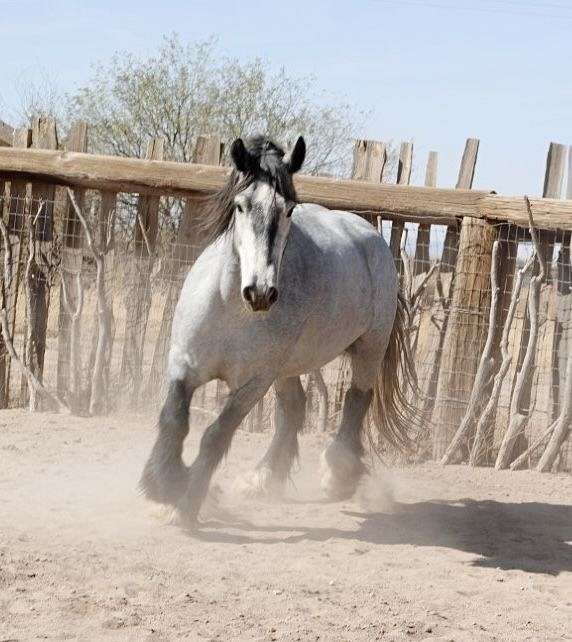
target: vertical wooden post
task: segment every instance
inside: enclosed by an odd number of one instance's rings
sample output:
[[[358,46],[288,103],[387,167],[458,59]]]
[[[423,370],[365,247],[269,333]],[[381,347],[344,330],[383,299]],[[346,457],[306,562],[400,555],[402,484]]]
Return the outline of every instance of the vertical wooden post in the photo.
[[[13,140],[15,131],[13,127],[1,120],[0,121],[0,147],[9,147],[13,146]]]
[[[36,216],[40,203],[45,203],[35,225],[35,239],[29,239],[29,243],[35,243],[36,249],[34,262],[31,267],[30,279],[26,285],[30,288],[27,302],[27,329],[24,348],[25,362],[32,372],[42,381],[45,354],[47,325],[50,299],[50,281],[53,269],[51,264],[53,253],[53,216],[55,201],[55,185],[36,181],[32,184],[31,209],[27,216]],[[47,117],[36,117],[32,127],[32,147],[39,149],[57,149],[58,143],[55,119]],[[22,378],[21,399],[24,404],[30,401],[30,410],[36,410],[38,402],[28,389],[27,380]]]
[[[556,303],[556,322],[553,352],[553,379],[553,419],[557,421],[546,448],[538,463],[537,470],[541,472],[550,472],[553,467],[566,439],[570,436],[572,427],[572,291],[571,236],[570,232],[564,232],[562,238],[562,244],[557,264]],[[568,173],[566,199],[572,199],[572,145],[568,151]]]
[[[133,407],[138,404],[141,383],[146,331],[151,301],[151,274],[155,256],[155,248],[158,229],[158,219],[160,196],[140,195],[138,202],[134,233],[134,252],[127,270],[128,281],[126,285],[126,321],[120,378],[122,385],[130,394],[130,403]],[[147,146],[146,161],[163,160],[164,150],[164,139],[152,139]]]
[[[188,269],[204,248],[205,240],[199,225],[203,205],[200,200],[189,197],[185,200],[184,208],[171,258],[167,263],[167,273],[171,279],[163,311],[161,324],[153,355],[152,365],[148,382],[149,395],[153,397],[159,392],[165,370],[172,322],[175,308],[183,281]],[[220,137],[214,136],[200,136],[197,141],[192,160],[193,162],[208,165],[218,165],[222,162],[223,146]]]
[[[396,184],[401,185],[409,185],[413,159],[413,144],[406,142],[401,143],[398,165]],[[390,248],[395,260],[400,263],[400,253],[401,239],[404,228],[403,221],[394,221],[392,223],[390,242]]]
[[[456,189],[472,189],[479,147],[479,139],[469,138],[466,142],[461,162],[457,181],[456,185]],[[441,262],[440,272],[452,272],[455,268],[459,242],[459,229],[455,226],[448,226],[445,238]]]
[[[430,254],[429,250],[430,238],[430,224],[420,223],[418,229],[414,267],[414,277],[424,273],[429,269],[430,263]],[[437,187],[438,153],[435,151],[430,151],[428,157],[425,178],[425,187]]]
[[[384,168],[386,161],[386,145],[382,142],[371,140],[360,139],[355,141],[353,156],[353,165],[351,178],[354,180],[362,180],[377,183],[381,182]]]
[[[201,197],[196,198],[188,197],[185,203],[185,207],[178,234],[174,260],[180,264],[175,269],[192,265],[204,248],[206,240],[200,226],[202,208]],[[207,165],[219,165],[222,160],[223,146],[219,136],[200,136],[197,141],[192,162]]]
[[[489,279],[493,244],[497,235],[496,229],[484,220],[467,217],[462,221],[457,261],[449,314],[443,345],[433,418],[433,459],[441,459],[464,414],[486,338],[486,327],[490,297]]]
[[[433,429],[433,459],[441,459],[464,414],[476,373],[480,356],[486,340],[486,323],[490,301],[489,278],[493,245],[498,231],[485,220],[466,217],[462,220],[460,235],[454,225],[447,228],[440,269],[440,274],[455,269],[452,280],[448,315],[444,322],[441,352],[435,398],[435,404],[432,417]],[[472,189],[479,145],[479,139],[467,139],[460,167],[456,189]]]
[[[8,316],[9,331],[13,336],[15,328],[16,312],[21,272],[21,260],[25,229],[25,218],[29,205],[27,180],[12,178],[10,182],[10,190],[7,202],[8,216],[8,227],[10,243],[12,251],[12,284],[5,284],[6,307]],[[14,130],[12,146],[16,148],[29,148],[32,141],[32,131],[28,127]],[[11,369],[10,356],[6,353],[5,360],[5,372],[3,394],[0,399],[0,407],[8,407],[10,394],[10,375]]]
[[[61,398],[67,398],[70,393],[70,342],[71,318],[65,306],[63,292],[65,288],[71,308],[75,309],[78,299],[76,276],[82,272],[83,244],[83,229],[73,207],[66,197],[64,211],[61,270],[60,301],[58,330],[57,390]],[[87,152],[87,124],[83,122],[77,122],[72,125],[66,146],[67,151],[76,152]],[[74,189],[74,195],[78,206],[83,210],[85,190],[81,189]],[[79,371],[80,363],[71,365]]]

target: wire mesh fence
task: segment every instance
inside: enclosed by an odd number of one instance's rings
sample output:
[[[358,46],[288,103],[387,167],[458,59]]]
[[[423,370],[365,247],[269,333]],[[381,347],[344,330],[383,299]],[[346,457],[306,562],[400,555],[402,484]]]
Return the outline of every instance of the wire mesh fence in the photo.
[[[193,223],[200,217],[201,202],[167,197],[143,204],[138,196],[87,191],[74,195],[80,217],[65,188],[56,188],[51,200],[14,181],[8,197],[0,201],[6,235],[3,248],[3,308],[7,321],[0,352],[0,393],[5,407],[28,404],[30,381],[17,367],[7,342],[21,361],[36,368],[38,378],[77,414],[100,413],[137,409],[157,411],[165,393],[165,375],[172,318],[185,275],[205,244]],[[547,271],[540,285],[536,310],[530,303],[538,262],[529,262],[534,250],[529,230],[512,224],[489,225],[466,219],[458,228],[407,222],[402,226],[383,219],[383,213],[363,214],[391,245],[411,313],[409,336],[417,368],[420,394],[414,398],[427,430],[415,458],[441,458],[466,417],[488,339],[492,342],[491,365],[473,409],[473,425],[460,445],[461,458],[468,458],[474,446],[479,420],[492,396],[497,396],[478,455],[478,463],[494,464],[516,409],[526,417],[512,449],[513,458],[525,453],[523,466],[534,467],[543,451],[529,448],[548,431],[566,403],[566,366],[572,354],[572,269],[570,263],[570,233],[565,231],[539,232],[539,246]],[[306,430],[332,430],[336,425],[351,374],[344,359],[337,359],[318,372],[304,376],[307,399]],[[213,381],[195,394],[192,410],[196,419],[207,420],[216,414],[226,394],[224,384]],[[273,391],[244,420],[243,427],[252,431],[273,427]],[[560,452],[556,467],[566,470],[572,469],[572,447],[569,439]],[[508,360],[507,372],[495,388],[495,378]],[[142,207],[156,208],[156,217],[143,216]],[[518,378],[526,367],[524,384]],[[401,240],[395,247],[396,230]]]

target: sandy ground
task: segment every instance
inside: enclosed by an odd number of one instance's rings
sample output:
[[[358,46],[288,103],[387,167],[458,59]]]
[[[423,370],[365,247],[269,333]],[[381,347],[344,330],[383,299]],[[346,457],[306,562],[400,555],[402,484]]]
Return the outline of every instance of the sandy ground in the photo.
[[[285,501],[278,505],[237,495],[235,481],[240,472],[251,469],[270,437],[239,432],[230,454],[216,478],[223,492],[219,507],[206,510],[204,528],[192,534],[172,525],[137,494],[136,482],[154,436],[152,418],[83,419],[3,410],[0,414],[0,641],[45,639],[72,640],[403,640],[572,640],[572,477],[565,475],[542,475],[532,472],[505,473],[428,465],[380,473],[366,485],[360,499],[345,503],[324,503],[319,488],[318,459],[324,437],[317,435],[302,436],[300,464]],[[193,430],[186,454],[191,457],[199,431]]]

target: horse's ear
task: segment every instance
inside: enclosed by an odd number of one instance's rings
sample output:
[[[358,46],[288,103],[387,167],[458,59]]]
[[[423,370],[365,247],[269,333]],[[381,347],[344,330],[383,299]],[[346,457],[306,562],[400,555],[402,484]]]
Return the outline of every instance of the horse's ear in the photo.
[[[299,171],[304,161],[306,153],[306,145],[303,137],[300,136],[293,147],[285,156],[283,161],[287,167],[289,172],[293,174]]]
[[[249,172],[252,168],[252,158],[245,145],[242,139],[238,138],[231,144],[230,154],[233,162],[237,170],[243,173]]]

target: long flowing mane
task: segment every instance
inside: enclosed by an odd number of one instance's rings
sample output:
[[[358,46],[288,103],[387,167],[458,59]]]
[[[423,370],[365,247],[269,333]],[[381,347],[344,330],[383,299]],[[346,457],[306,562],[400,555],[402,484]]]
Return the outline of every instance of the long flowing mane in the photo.
[[[262,181],[272,186],[282,197],[291,202],[298,202],[292,178],[283,160],[285,153],[283,149],[271,140],[263,136],[256,136],[243,141],[251,159],[251,168],[246,174],[233,169],[225,186],[219,191],[206,199],[206,204],[201,220],[200,227],[208,241],[212,242],[232,228],[234,209],[234,200],[236,196],[255,182]]]

